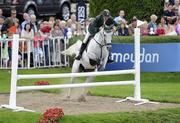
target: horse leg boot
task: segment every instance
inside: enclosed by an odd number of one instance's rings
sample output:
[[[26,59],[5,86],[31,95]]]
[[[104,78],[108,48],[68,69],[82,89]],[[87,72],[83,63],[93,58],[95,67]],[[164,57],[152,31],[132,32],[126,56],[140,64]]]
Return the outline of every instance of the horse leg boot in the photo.
[[[113,63],[115,61],[111,59],[111,47],[106,48],[108,49],[109,53],[107,63]]]

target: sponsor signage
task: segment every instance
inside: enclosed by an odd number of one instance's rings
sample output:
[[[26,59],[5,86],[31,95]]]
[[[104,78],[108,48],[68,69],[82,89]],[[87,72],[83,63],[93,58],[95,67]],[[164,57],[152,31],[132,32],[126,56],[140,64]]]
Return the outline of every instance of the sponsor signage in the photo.
[[[141,48],[140,51],[141,51],[140,55],[141,67],[141,71],[148,72],[176,72],[180,71],[180,43],[162,43],[158,44],[141,44]],[[134,45],[132,44],[112,44],[112,55],[111,57],[114,61],[115,62],[111,64],[107,64],[106,69],[107,70],[121,70],[132,69],[134,66]]]
[[[84,0],[77,0],[76,11],[76,13],[77,21],[81,23],[81,25],[84,25],[85,23],[86,18],[87,14],[87,10],[86,12],[87,8],[87,7]]]

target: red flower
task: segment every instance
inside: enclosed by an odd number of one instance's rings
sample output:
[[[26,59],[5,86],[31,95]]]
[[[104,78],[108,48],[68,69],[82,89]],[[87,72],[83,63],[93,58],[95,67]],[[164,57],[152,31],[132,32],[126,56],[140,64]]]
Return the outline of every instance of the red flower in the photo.
[[[35,84],[33,85],[49,85],[49,82],[47,81],[38,81],[33,83]]]
[[[61,119],[64,115],[64,113],[62,109],[60,108],[51,108],[47,110],[45,110],[47,111],[43,113],[43,119],[41,119],[40,118],[39,123],[58,123],[59,119]]]

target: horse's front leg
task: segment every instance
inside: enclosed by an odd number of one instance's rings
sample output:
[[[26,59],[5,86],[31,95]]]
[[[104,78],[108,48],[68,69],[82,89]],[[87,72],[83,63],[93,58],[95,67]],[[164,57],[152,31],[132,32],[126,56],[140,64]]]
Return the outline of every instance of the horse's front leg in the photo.
[[[108,60],[109,51],[107,50],[104,51],[102,62],[101,60],[100,66],[98,70],[101,71],[105,70],[106,65]]]
[[[87,94],[87,90],[89,90],[85,87],[83,87],[81,93],[80,97],[78,99],[79,102],[85,102],[86,100],[86,98],[85,98]],[[87,78],[85,82],[86,83],[92,82],[94,80],[94,76],[91,76],[87,77]]]
[[[76,60],[75,60],[72,67],[72,71],[70,72],[74,73],[78,73],[79,71],[80,61]],[[69,88],[67,96],[67,98],[70,98],[71,94],[71,92],[72,88]],[[71,77],[71,79],[70,83],[73,84],[75,81],[75,77]]]

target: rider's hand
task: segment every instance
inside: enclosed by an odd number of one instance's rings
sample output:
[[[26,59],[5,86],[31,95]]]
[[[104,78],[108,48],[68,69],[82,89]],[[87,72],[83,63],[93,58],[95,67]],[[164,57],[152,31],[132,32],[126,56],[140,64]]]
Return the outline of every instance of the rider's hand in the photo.
[[[115,28],[117,27],[113,26],[112,31],[113,32],[115,33],[117,29]]]

